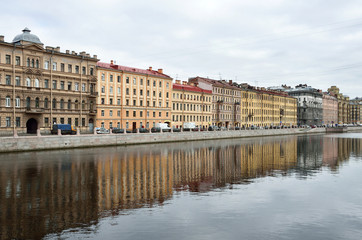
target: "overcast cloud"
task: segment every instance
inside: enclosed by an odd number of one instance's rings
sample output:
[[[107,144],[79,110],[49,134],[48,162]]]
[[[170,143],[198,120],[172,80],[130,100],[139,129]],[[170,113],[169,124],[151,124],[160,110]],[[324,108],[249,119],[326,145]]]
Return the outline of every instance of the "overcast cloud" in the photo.
[[[104,63],[114,59],[117,64],[145,69],[151,66],[156,69],[163,68],[165,73],[181,80],[186,80],[190,77],[201,76],[216,79],[230,79],[264,87],[286,84],[292,87],[302,82],[325,91],[332,85],[337,85],[343,93],[353,98],[357,96],[362,97],[361,77],[362,73],[362,9],[360,0],[265,0],[261,1],[249,0],[187,0],[177,1],[167,0],[117,1],[113,0],[91,1],[7,1],[1,0],[0,35],[5,35],[5,41],[9,42],[27,26],[47,46],[60,46],[63,52],[67,49],[79,52],[84,50],[92,55],[96,54]]]

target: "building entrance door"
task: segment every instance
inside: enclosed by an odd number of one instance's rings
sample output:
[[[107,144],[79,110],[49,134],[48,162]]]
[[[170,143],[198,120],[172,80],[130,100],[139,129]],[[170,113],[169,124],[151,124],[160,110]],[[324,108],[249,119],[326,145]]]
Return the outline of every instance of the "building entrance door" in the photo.
[[[133,122],[132,124],[132,128],[133,130],[136,129],[136,122]]]
[[[37,133],[38,124],[36,120],[33,118],[32,118],[28,120],[26,124],[27,129],[27,133],[28,133],[32,134]]]

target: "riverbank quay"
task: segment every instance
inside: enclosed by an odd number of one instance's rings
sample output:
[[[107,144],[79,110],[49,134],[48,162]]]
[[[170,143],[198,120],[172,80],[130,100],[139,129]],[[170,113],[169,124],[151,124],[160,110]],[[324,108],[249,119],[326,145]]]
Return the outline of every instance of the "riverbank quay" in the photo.
[[[19,137],[4,137],[0,139],[0,153],[12,152],[33,151],[59,149],[82,148],[129,145],[146,144],[176,142],[183,142],[205,140],[254,137],[267,136],[292,135],[326,133],[326,128],[320,128],[309,129],[304,128],[292,128],[288,129],[274,129],[252,130],[240,130],[218,131],[184,132],[150,133],[115,134],[99,134],[71,135],[30,136]],[[349,127],[347,131],[362,131],[362,127]]]

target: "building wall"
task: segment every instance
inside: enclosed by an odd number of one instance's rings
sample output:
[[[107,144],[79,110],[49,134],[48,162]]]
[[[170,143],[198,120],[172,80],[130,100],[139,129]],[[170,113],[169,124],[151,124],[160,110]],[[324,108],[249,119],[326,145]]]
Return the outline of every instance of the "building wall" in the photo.
[[[331,86],[328,90],[328,92],[334,93],[338,101],[338,123],[342,124],[344,123],[348,123],[349,121],[349,114],[348,110],[349,102],[349,98],[348,96],[344,96],[343,94],[338,91],[340,91],[338,87],[334,86]]]
[[[84,52],[78,54],[67,51],[66,53],[60,52],[60,47],[54,48],[49,47],[43,48],[42,44],[21,41],[14,49],[13,43],[0,42],[0,130],[2,133],[11,132],[16,129],[19,132],[27,132],[27,128],[33,130],[40,129],[43,131],[49,131],[53,123],[70,123],[79,127],[85,131],[92,127],[95,115],[96,89],[96,68],[97,56],[92,57]],[[32,120],[35,124],[30,127]],[[70,84],[70,88],[68,91],[68,84]]]
[[[176,128],[182,127],[184,122],[194,122],[198,127],[203,128],[208,128],[212,123],[212,92],[208,90],[204,90],[195,86],[192,84],[185,82],[182,85],[180,81],[176,80],[176,84],[173,84],[172,103],[172,126]]]
[[[336,97],[327,94],[323,94],[323,105],[322,103],[323,109],[323,124],[334,124],[338,123],[338,102]]]
[[[122,71],[122,66],[114,65],[108,65],[98,66],[98,75],[99,79],[98,86],[100,90],[97,106],[97,117],[96,126],[105,128],[118,127],[123,129],[148,128],[152,128],[157,123],[170,123],[171,118],[172,92],[172,79],[166,75],[162,76],[156,76],[157,71],[147,70],[142,70],[146,73],[141,72],[134,68],[126,68]]]

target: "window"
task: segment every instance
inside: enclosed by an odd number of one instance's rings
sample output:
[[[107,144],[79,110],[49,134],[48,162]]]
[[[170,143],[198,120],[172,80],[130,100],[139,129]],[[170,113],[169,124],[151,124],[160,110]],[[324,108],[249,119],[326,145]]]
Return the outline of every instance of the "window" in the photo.
[[[110,98],[109,100],[109,104],[112,105],[113,105],[113,98]]]
[[[27,58],[27,67],[30,67],[30,60],[31,59]]]
[[[147,80],[147,86],[150,86],[150,82],[151,81]]]
[[[82,92],[85,92],[86,90],[86,84],[84,83],[82,83]]]
[[[159,112],[159,117],[161,117],[161,112]]]
[[[86,67],[83,66],[82,69],[82,74],[85,75],[86,75]]]
[[[166,98],[169,98],[169,92],[166,92]]]
[[[85,118],[82,118],[82,126],[85,126]]]
[[[126,111],[126,117],[129,117],[129,111]]]
[[[65,71],[65,67],[64,63],[61,63],[61,71],[64,72]]]
[[[126,77],[126,82],[128,85],[129,81],[129,77]]]
[[[117,111],[117,116],[120,117],[120,111]]]
[[[121,105],[121,103],[120,99],[117,99],[117,105]]]
[[[79,119],[77,118],[75,118],[75,126],[79,126]]]
[[[113,123],[111,121],[109,124],[110,129],[111,128],[113,128]]]
[[[39,108],[39,103],[40,101],[38,97],[35,99],[35,107],[38,108]]]
[[[56,99],[54,98],[52,102],[52,108],[55,109],[56,109],[57,103],[56,104]]]
[[[140,106],[143,106],[143,100],[140,100]]]
[[[156,87],[156,81],[153,81],[153,86]]]
[[[27,87],[31,87],[31,82],[30,78],[27,78],[26,81],[26,85]]]
[[[159,85],[160,89],[162,86],[162,82],[160,80]]]
[[[133,106],[136,106],[136,100],[133,100]]]
[[[11,64],[11,56],[10,55],[6,55],[6,64]]]
[[[20,56],[16,56],[16,57],[15,61],[17,66],[20,66]]]
[[[39,68],[39,60],[36,60],[36,68]]]
[[[102,73],[101,78],[102,81],[105,81],[105,74]]]
[[[70,64],[68,64],[68,72],[71,73],[72,71],[72,65]]]
[[[20,78],[21,77],[17,76],[15,78],[16,84],[15,82],[16,86],[20,86]]]
[[[143,117],[143,113],[144,112],[140,111],[140,117]]]
[[[110,82],[113,82],[113,75],[110,75]]]
[[[143,90],[140,90],[140,95],[143,96]]]
[[[110,86],[110,91],[109,89],[110,94],[113,94],[113,88],[114,87]]]
[[[49,69],[49,61],[45,61],[44,64],[44,69]]]
[[[113,117],[111,116],[113,116],[113,111],[111,109],[109,112],[109,116]]]
[[[133,89],[133,95],[136,95],[136,89]]]
[[[105,93],[105,86],[102,86],[101,89],[101,93]]]
[[[16,99],[15,104],[15,105],[18,109],[20,106],[20,97],[16,97],[15,101]]]
[[[11,76],[10,75],[6,75],[5,79],[6,77],[6,85],[11,85]]]
[[[68,82],[68,90],[72,90],[72,83],[70,82]]]
[[[39,84],[40,86],[39,81],[38,79],[35,79],[34,84],[36,88],[38,88],[40,87]]]
[[[69,111],[71,108],[71,100],[68,100],[68,102],[67,107]]]
[[[141,77],[140,81],[140,85],[143,85],[143,79]]]
[[[133,111],[133,117],[136,117],[136,111]]]
[[[104,110],[101,110],[101,116],[104,116]]]
[[[5,105],[6,107],[10,107],[11,105],[11,101],[10,96],[8,96],[5,98],[6,102],[5,100]]]
[[[136,78],[133,78],[133,84],[136,85]]]
[[[126,104],[128,107],[129,103],[129,99],[126,99]]]
[[[120,83],[120,76],[117,76],[117,82]]]
[[[75,83],[75,91],[79,91],[79,83]]]
[[[101,98],[101,104],[105,104],[105,99],[103,98]]]
[[[56,71],[57,69],[57,63],[55,62],[53,62],[52,67],[53,65],[52,70]]]
[[[79,74],[79,66],[77,64],[75,67],[75,73]]]
[[[129,123],[127,121],[126,123],[126,129],[130,128],[129,127]]]
[[[157,116],[156,115],[155,111],[154,113],[153,111],[153,117]]]
[[[162,92],[159,92],[159,96],[161,99],[162,95]]]
[[[31,67],[34,68],[34,59],[32,59],[31,62]]]
[[[166,88],[169,88],[169,83],[166,83]]]
[[[46,79],[44,81],[44,88],[49,88],[49,81],[50,80]]]
[[[50,118],[46,117],[44,119],[44,124],[45,126],[49,126],[49,119]]]
[[[126,95],[129,95],[129,88],[126,88]]]
[[[11,127],[11,117],[6,117],[6,127]]]
[[[64,90],[64,81],[61,81],[60,84],[60,89],[63,90]]]
[[[119,86],[117,89],[117,93],[120,94],[121,92],[121,88]]]
[[[53,80],[53,89],[56,89],[57,87],[57,81],[55,80]]]
[[[46,97],[44,100],[44,108],[46,108],[47,110],[48,106],[48,100]]]
[[[60,109],[64,109],[64,100],[62,98],[60,101]]]

